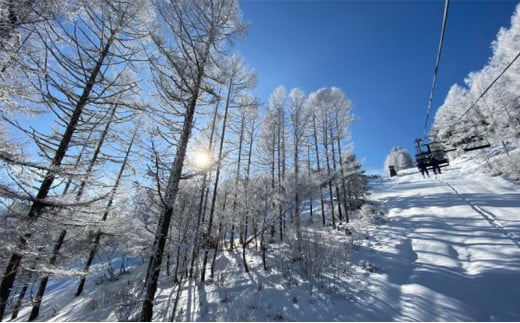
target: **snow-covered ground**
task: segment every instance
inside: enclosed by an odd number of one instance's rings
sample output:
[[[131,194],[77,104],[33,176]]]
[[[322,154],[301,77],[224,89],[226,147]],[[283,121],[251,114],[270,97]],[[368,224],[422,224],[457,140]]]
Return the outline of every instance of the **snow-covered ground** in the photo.
[[[388,226],[378,228],[375,240],[381,244],[374,253],[372,260],[380,270],[379,275],[372,275],[372,287],[374,301],[386,315],[385,320],[458,321],[520,321],[520,186],[500,178],[483,175],[476,164],[468,160],[460,160],[443,170],[443,174],[424,179],[413,169],[402,171],[398,177],[381,181],[374,189],[373,198],[381,202],[388,216]]]
[[[268,254],[269,271],[263,270],[259,253],[250,249],[248,260],[251,272],[245,273],[238,253],[225,251],[218,257],[216,276],[202,284],[187,281],[181,291],[175,319],[193,321],[457,321],[520,321],[520,185],[502,178],[485,175],[475,161],[465,158],[443,169],[443,174],[423,179],[416,169],[401,170],[397,177],[372,180],[370,198],[384,214],[385,222],[377,224],[368,223],[355,214],[351,226],[352,236],[346,236],[343,230],[336,230],[316,224],[306,226],[306,232],[319,240],[324,259],[335,259],[322,270],[323,276],[311,286],[309,282],[292,275],[290,270],[277,265],[286,250],[280,245],[271,245]],[[74,282],[63,282],[45,298],[40,319],[66,321],[110,321],[128,318],[129,313],[137,309],[144,266],[132,268],[131,273],[114,282],[107,281],[98,286],[93,279],[89,279],[84,297],[74,298]],[[168,278],[162,280],[156,301],[154,321],[170,320],[177,289]],[[29,307],[20,312],[19,320],[27,320]],[[355,250],[348,250],[353,240],[356,246]]]

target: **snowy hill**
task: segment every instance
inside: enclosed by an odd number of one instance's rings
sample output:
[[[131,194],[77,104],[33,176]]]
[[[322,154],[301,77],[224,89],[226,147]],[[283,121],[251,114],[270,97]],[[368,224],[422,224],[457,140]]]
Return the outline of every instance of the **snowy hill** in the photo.
[[[314,255],[314,266],[307,264],[309,270],[315,270],[315,281],[303,280],[279,260],[290,253],[290,245],[271,245],[268,254],[269,271],[264,271],[259,251],[251,251],[248,260],[251,271],[245,274],[239,252],[222,252],[217,261],[217,275],[203,284],[185,281],[180,291],[167,276],[162,280],[156,300],[154,320],[159,321],[175,319],[193,321],[357,321],[520,321],[520,185],[504,179],[483,174],[475,161],[459,159],[443,170],[443,174],[423,179],[416,169],[402,170],[397,177],[372,179],[370,198],[385,216],[377,221],[369,221],[356,212],[349,227],[352,235],[346,236],[343,230],[336,230],[306,221],[305,235],[310,243],[307,250]],[[139,309],[139,301],[145,265],[132,267],[129,274],[120,276],[119,280],[102,282],[91,277],[88,281],[85,296],[74,298],[73,280],[54,281],[46,298],[39,319],[45,321],[100,321],[131,320]],[[20,313],[18,320],[26,320],[30,307],[25,307]],[[327,263],[317,264],[319,259]]]

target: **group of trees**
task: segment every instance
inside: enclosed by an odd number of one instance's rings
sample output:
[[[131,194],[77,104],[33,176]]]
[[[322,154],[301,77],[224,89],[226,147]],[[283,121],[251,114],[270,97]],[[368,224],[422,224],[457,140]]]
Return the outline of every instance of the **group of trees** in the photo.
[[[287,240],[285,226],[294,225],[297,238],[301,238],[301,215],[304,207],[310,211],[310,219],[319,218],[323,225],[328,225],[325,214],[332,213],[331,224],[349,219],[349,210],[359,207],[367,188],[361,165],[350,149],[349,127],[352,122],[351,103],[339,88],[324,88],[308,95],[299,89],[286,90],[281,86],[274,91],[264,108],[252,94],[256,76],[237,55],[230,55],[231,46],[247,29],[236,0],[23,0],[1,0],[0,5],[0,136],[0,227],[2,275],[0,285],[0,319],[9,307],[14,318],[27,295],[31,295],[33,308],[29,320],[37,318],[49,277],[62,274],[78,276],[77,297],[82,294],[90,267],[104,254],[145,255],[149,258],[138,320],[152,320],[154,299],[159,279],[165,275],[180,284],[185,278],[204,281],[208,271],[213,276],[216,254],[224,247],[241,252],[247,271],[246,252],[253,245],[261,251],[265,269],[269,242]],[[196,162],[196,154],[212,162]]]
[[[485,137],[492,144],[506,147],[510,144],[517,144],[520,137],[520,96],[518,90],[520,86],[520,61],[517,57],[520,53],[520,6],[516,10],[511,19],[511,26],[507,28],[501,28],[491,46],[493,53],[488,62],[481,70],[469,73],[465,80],[465,86],[454,84],[450,89],[443,104],[437,110],[430,134],[432,141],[443,142],[448,148],[457,148],[460,152],[466,146]],[[510,164],[518,164],[518,161]]]

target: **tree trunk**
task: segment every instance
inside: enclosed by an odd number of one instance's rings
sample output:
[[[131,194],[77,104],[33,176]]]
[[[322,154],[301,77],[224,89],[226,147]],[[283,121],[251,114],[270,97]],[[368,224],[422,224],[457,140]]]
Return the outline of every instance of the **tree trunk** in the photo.
[[[313,132],[314,140],[315,152],[316,156],[317,170],[318,174],[321,174],[320,160],[318,142],[317,129],[315,113],[313,115]],[[320,185],[320,202],[322,217],[322,225],[324,226],[326,225],[325,212],[324,202],[323,189],[322,185]]]
[[[207,203],[209,192],[208,184],[211,179],[211,172],[209,177],[206,171],[203,176],[202,186],[198,212],[197,223],[195,233],[195,241],[192,252],[192,257],[190,262],[189,275],[190,278],[193,278],[194,269],[195,267],[195,262],[199,256],[199,251],[202,237],[200,237],[200,231],[201,225],[204,221]],[[208,147],[208,152],[212,152],[213,148],[213,141],[220,102],[220,97],[217,97],[218,100],[215,106],[212,122],[210,135]]]
[[[235,246],[234,247],[235,233],[235,225],[233,222],[231,226],[230,239],[230,245],[229,249],[230,251],[234,250]]]
[[[268,269],[266,261],[266,253],[267,249],[265,239],[265,235],[263,230],[262,229],[260,240],[260,246],[262,258],[262,259],[263,268],[266,272]],[[265,222],[264,220],[264,224],[265,226]]]
[[[326,163],[328,177],[328,184],[329,194],[330,206],[331,212],[332,226],[335,230],[336,227],[335,222],[335,220],[334,201],[333,200],[334,194],[333,196],[332,183],[331,175],[330,154],[328,148],[328,134],[327,127],[328,129],[328,124],[327,122],[323,125],[324,135],[324,143],[323,143],[325,151]]]
[[[210,277],[213,278],[214,278],[215,266],[216,260],[218,253],[220,242],[220,238],[222,230],[222,222],[220,222],[219,225],[218,233],[218,237],[217,237],[214,249],[213,257],[211,266]]]
[[[33,321],[37,317],[38,317],[41,304],[42,300],[45,290],[49,277],[47,273],[41,280],[33,305],[32,310],[29,317],[29,321]],[[66,230],[62,230],[55,244],[52,255],[49,261],[49,263],[51,266],[55,264],[58,254],[67,232]]]
[[[173,276],[174,283],[179,283],[179,275],[180,263],[181,249],[181,245],[180,243],[177,247],[176,257],[175,264],[175,269],[173,274],[174,278]],[[186,255],[185,253],[185,257],[187,257]]]
[[[183,127],[173,165],[168,182],[167,192],[165,200],[167,204],[164,208],[159,220],[155,235],[154,241],[147,271],[143,303],[139,319],[141,321],[151,321],[153,314],[153,302],[157,288],[165,245],[168,234],[173,212],[173,206],[177,195],[187,147],[193,126],[193,121],[203,73],[201,71],[195,86],[196,90],[187,108],[183,123]]]
[[[238,196],[239,184],[241,169],[242,152],[244,135],[245,121],[245,114],[243,110],[240,126],[239,137],[239,146],[237,156],[238,154],[237,161],[237,166],[235,178],[235,183],[233,201],[233,205],[231,214],[235,215],[237,207],[238,202],[237,201]],[[242,228],[239,233],[239,240],[240,244],[243,244],[246,238],[243,234]],[[242,220],[239,216],[239,222],[241,228],[242,226]],[[232,219],[233,224],[234,223],[234,219]]]
[[[5,310],[10,293],[12,287],[14,283],[16,276],[16,272],[18,271],[22,256],[21,254],[14,252],[16,253],[11,254],[8,264],[4,273],[4,275],[0,284],[0,320],[2,320]]]
[[[309,177],[310,179],[311,175],[311,158],[310,145],[308,145],[307,148],[307,174]],[[309,200],[310,216],[310,220],[312,224],[314,222],[313,217],[313,196],[314,195],[310,194]]]
[[[178,282],[178,286],[177,288],[176,295],[172,311],[171,320],[171,322],[175,322],[175,317],[177,310],[178,304],[180,299],[181,291],[182,293],[183,281],[184,275],[181,275],[181,277],[179,281]]]
[[[246,248],[247,244],[244,242],[242,245],[242,258],[244,266],[244,269],[247,274],[249,272],[249,268],[247,264],[246,257]]]
[[[206,234],[206,243],[211,239],[211,234],[213,223],[213,219],[215,210],[216,200],[218,192],[218,187],[221,169],[221,163],[223,155],[223,148],[226,130],[227,120],[231,97],[232,78],[229,82],[228,90],[224,112],[224,117],[222,123],[222,131],[220,139],[219,148],[218,159],[216,167],[216,172],[212,199],[210,209],[208,224],[208,228]],[[206,250],[204,254],[203,264],[201,274],[201,281],[204,282],[205,280],[205,274],[208,257],[208,250]]]
[[[302,236],[301,229],[300,206],[299,178],[299,138],[297,138],[296,129],[295,132],[294,145],[295,143],[294,152],[294,166],[295,186],[294,209],[294,220],[296,224],[297,235],[298,245],[300,249],[301,247]]]
[[[331,150],[332,157],[333,169],[336,174],[337,171],[337,167],[335,150],[334,141],[333,131],[334,130],[330,129]],[[338,215],[340,222],[343,218],[343,214],[340,201],[341,197],[340,195],[340,191],[338,185],[334,185],[335,187],[336,197],[338,201],[337,203],[338,207]]]
[[[23,286],[20,292],[14,309],[11,316],[11,320],[13,320],[17,318],[19,311],[23,302],[23,300],[27,291],[29,283],[30,282],[24,282]]]
[[[344,164],[342,154],[341,145],[341,141],[338,135],[337,145],[338,143],[338,149],[339,159],[341,178],[341,183],[343,195],[343,205],[345,212],[345,220],[348,224],[350,220],[349,215],[348,203],[346,190],[344,169]],[[339,132],[339,124],[337,118],[336,121],[336,127]]]
[[[280,109],[279,116],[279,122],[277,130],[277,157],[278,179],[278,185],[279,201],[283,200],[284,190],[283,186],[285,178],[285,140],[284,113],[283,109]],[[284,210],[280,201],[278,207],[279,217],[279,237],[280,241],[283,241],[284,215]]]
[[[276,142],[273,138],[272,145],[271,167],[271,194],[274,195],[276,185],[275,182],[276,177],[275,179],[276,159],[275,161],[276,153]],[[274,221],[271,225],[271,238],[274,238],[276,230],[276,227]],[[271,209],[270,211],[274,213],[276,208],[276,203],[274,199],[274,197],[271,202]]]
[[[94,242],[92,243],[88,258],[84,268],[84,272],[88,272],[89,269],[95,257],[99,243],[102,233],[99,229],[95,234]],[[86,275],[82,275],[80,278],[79,284],[75,295],[76,297],[80,295],[82,293],[86,279]]]
[[[78,191],[76,194],[75,201],[77,202],[80,200],[86,185],[86,182],[92,171],[102,147],[110,126],[113,120],[113,118],[117,109],[117,105],[113,105],[112,109],[110,111],[110,115],[108,120],[102,133],[97,146],[89,164],[86,173],[86,178],[81,181]],[[46,275],[41,281],[38,291],[38,296],[35,305],[33,305],[33,310],[30,316],[35,315],[33,319],[37,317],[39,312],[39,308],[45,292],[45,289],[48,279]],[[58,240],[55,244],[59,248],[54,250],[53,257],[57,256],[57,254],[65,238],[66,230],[63,230]],[[81,161],[81,157],[86,146],[87,145],[83,145],[81,153],[76,160],[76,166]],[[69,180],[64,190],[64,195],[65,193],[73,180]],[[97,244],[99,241],[99,237],[96,237]],[[97,235],[101,235],[101,231],[98,231]],[[90,138],[92,132],[90,132],[88,138]],[[95,252],[92,256],[92,260],[95,254]]]

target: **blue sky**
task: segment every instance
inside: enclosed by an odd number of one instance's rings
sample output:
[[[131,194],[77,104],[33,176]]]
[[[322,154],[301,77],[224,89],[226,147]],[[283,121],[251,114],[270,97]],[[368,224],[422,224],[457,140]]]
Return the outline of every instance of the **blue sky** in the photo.
[[[245,21],[251,24],[248,36],[238,44],[237,49],[244,57],[249,66],[258,72],[257,96],[265,103],[273,90],[280,84],[288,88],[298,87],[309,93],[322,87],[339,86],[353,102],[356,121],[351,129],[355,153],[363,162],[367,172],[381,171],[386,157],[394,145],[405,147],[411,154],[415,153],[413,139],[422,136],[440,34],[444,4],[444,0],[419,1],[281,0],[239,0]],[[510,20],[518,1],[500,0],[451,0],[450,4],[444,45],[429,125],[430,125],[437,107],[441,105],[451,85],[455,83],[462,84],[468,73],[482,68],[487,62],[492,53],[490,46],[501,26],[509,27]]]

